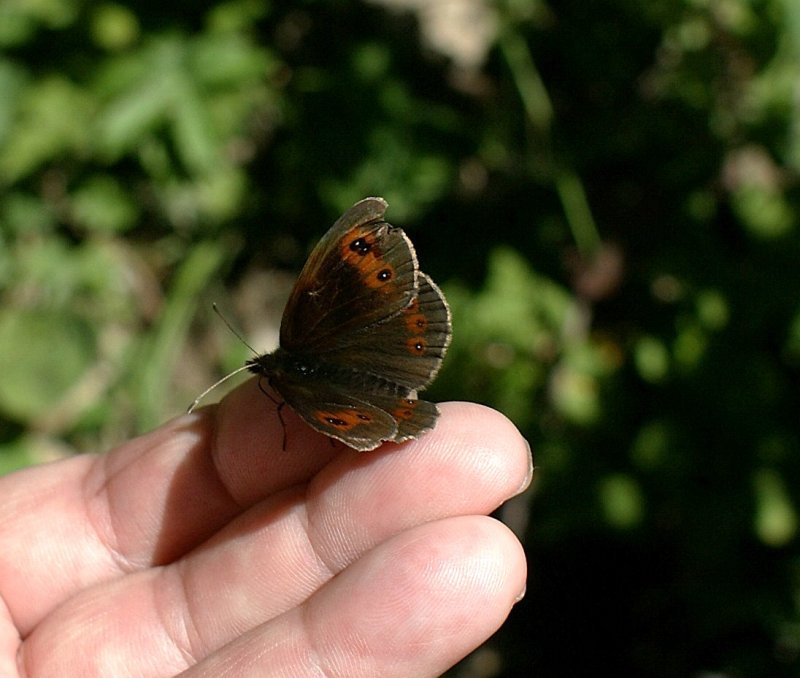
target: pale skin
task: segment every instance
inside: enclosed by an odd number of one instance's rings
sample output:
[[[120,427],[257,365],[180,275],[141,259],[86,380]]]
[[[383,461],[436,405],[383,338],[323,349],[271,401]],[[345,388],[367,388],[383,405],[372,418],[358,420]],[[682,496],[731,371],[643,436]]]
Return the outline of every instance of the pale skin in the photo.
[[[250,380],[217,404],[176,419],[101,456],[84,455],[0,477],[0,676],[48,677],[52,676],[221,677],[277,676],[296,677],[437,676],[476,648],[500,626],[525,589],[526,565],[521,544],[506,527],[486,515],[527,486],[531,476],[530,449],[512,424],[496,411],[468,403],[444,403],[437,427],[419,440],[359,454],[310,430],[286,407],[287,449],[282,449],[283,433],[273,406]]]

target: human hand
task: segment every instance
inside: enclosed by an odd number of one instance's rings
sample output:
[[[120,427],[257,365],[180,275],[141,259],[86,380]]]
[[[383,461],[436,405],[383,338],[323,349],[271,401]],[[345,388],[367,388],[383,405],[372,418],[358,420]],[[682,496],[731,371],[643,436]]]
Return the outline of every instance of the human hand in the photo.
[[[0,675],[33,678],[56,676],[255,676],[438,676],[495,632],[524,591],[526,568],[522,546],[504,525],[486,516],[530,481],[530,455],[526,443],[506,418],[490,409],[466,403],[445,403],[437,427],[419,440],[360,454],[313,432],[285,407],[287,450],[282,449],[283,431],[273,408],[251,379],[218,404],[176,419],[101,456],[84,455],[20,471],[0,479]]]

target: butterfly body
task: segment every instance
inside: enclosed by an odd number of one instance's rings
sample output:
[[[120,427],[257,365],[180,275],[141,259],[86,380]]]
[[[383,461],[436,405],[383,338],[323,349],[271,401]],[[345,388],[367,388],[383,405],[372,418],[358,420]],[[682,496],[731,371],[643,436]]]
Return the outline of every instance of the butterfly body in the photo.
[[[451,336],[450,312],[441,290],[419,269],[413,246],[403,231],[383,221],[386,203],[382,198],[365,198],[346,211],[312,251],[291,294],[282,318],[279,349],[247,361],[247,369],[265,378],[271,387],[313,428],[362,452],[373,449],[385,441],[400,442],[414,438],[434,427],[439,411],[433,403],[417,399],[417,391],[428,385],[439,369]]]

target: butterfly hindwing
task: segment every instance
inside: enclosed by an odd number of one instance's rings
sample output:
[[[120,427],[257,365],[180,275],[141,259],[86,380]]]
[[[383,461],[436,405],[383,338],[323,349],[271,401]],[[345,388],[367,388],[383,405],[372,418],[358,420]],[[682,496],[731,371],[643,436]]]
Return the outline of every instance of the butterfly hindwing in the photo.
[[[314,429],[328,436],[339,440],[356,450],[365,451],[374,449],[386,440],[393,440],[397,434],[398,424],[390,414],[378,407],[360,398],[323,384],[313,383],[299,385],[283,383],[276,386],[279,393],[293,409]]]
[[[376,405],[390,413],[397,425],[397,431],[393,439],[394,442],[398,443],[417,438],[424,432],[434,428],[439,412],[437,407],[434,403],[416,398],[413,392],[409,397],[401,398],[389,398],[384,401],[383,396],[379,396],[378,400],[370,400]]]
[[[450,312],[442,293],[426,274],[419,272],[418,277],[418,294],[403,311],[375,325],[363,328],[337,338],[335,344],[323,355],[326,361],[371,373],[411,389],[418,389],[428,385],[439,369],[450,340]]]
[[[418,437],[421,433],[433,428],[439,413],[435,403],[417,399],[414,391],[404,395],[385,393],[375,393],[357,396],[326,384],[310,383],[301,385],[284,383],[277,386],[280,394],[292,408],[314,429],[328,436],[339,440],[358,451],[368,451],[376,448],[384,441],[401,442]]]

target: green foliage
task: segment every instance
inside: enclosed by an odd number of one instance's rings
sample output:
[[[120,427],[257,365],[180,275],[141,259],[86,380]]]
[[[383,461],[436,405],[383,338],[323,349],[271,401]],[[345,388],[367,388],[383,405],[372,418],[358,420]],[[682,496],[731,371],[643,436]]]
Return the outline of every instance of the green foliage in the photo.
[[[77,317],[65,313],[28,310],[24,311],[8,311],[0,315],[0,346],[5,347],[0,356],[0,371],[5,377],[0,383],[0,407],[12,417],[24,420],[35,420],[43,416],[61,400],[78,380],[91,366],[94,354],[93,336],[88,326]],[[57,352],[52,350],[52,337],[58,337],[62,345]]]
[[[453,675],[480,675],[488,652],[502,675],[586,676],[600,667],[617,675],[795,675],[800,664],[798,513],[800,457],[800,232],[798,224],[800,9],[790,0],[536,1],[474,2],[472,18],[461,26],[438,2],[415,14],[355,0],[288,3],[242,0],[186,6],[8,0],[0,12],[0,472],[76,450],[99,450],[177,414],[243,350],[209,310],[215,299],[255,341],[274,336],[286,290],[276,270],[297,271],[308,248],[342,210],[364,195],[383,195],[390,203],[388,218],[411,232],[427,272],[442,283],[453,309],[455,341],[432,395],[481,401],[509,414],[533,444],[538,470],[527,539],[531,568],[528,596],[495,639]]]

